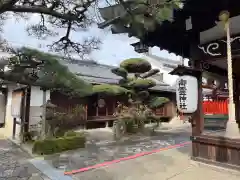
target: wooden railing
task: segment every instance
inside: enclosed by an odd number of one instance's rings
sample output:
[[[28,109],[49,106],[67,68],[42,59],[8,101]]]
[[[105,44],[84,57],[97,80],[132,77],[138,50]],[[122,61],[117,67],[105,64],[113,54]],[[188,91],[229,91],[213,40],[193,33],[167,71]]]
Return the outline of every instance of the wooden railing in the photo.
[[[204,101],[203,104],[203,110],[204,114],[217,114],[224,115],[228,114],[228,101],[226,100],[221,101],[217,100],[218,101]]]

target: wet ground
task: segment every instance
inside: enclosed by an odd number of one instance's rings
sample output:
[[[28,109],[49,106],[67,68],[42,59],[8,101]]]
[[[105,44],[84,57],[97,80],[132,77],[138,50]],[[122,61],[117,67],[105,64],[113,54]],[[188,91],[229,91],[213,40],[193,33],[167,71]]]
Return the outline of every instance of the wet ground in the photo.
[[[39,168],[54,180],[59,180],[60,177],[54,178],[60,174],[52,171],[59,171],[62,177],[64,171],[74,170],[121,158],[124,157],[134,155],[142,152],[146,152],[163,148],[168,146],[190,141],[191,127],[186,127],[181,129],[168,131],[159,131],[151,135],[143,135],[143,134],[127,136],[120,141],[114,141],[111,131],[101,130],[97,130],[89,131],[87,138],[87,144],[85,149],[80,149],[62,153],[59,155],[48,156],[44,161],[33,159],[33,162],[36,161],[41,164],[42,168]],[[36,162],[34,166],[28,161],[30,157],[25,153],[21,151],[19,147],[6,140],[0,140],[0,180],[34,180],[49,179],[41,172],[35,168]],[[207,133],[213,133],[221,129],[207,129]],[[48,173],[44,171],[49,171]]]
[[[82,168],[100,163],[117,159],[124,157],[133,155],[138,153],[150,151],[162,148],[168,146],[185,142],[190,140],[190,133],[191,131],[189,127],[188,129],[177,130],[173,132],[158,132],[152,136],[144,135],[136,135],[129,137],[127,137],[121,141],[117,142],[113,140],[110,132],[99,131],[91,132],[91,137],[89,137],[86,148],[68,152],[60,154],[62,156],[54,156],[48,157],[48,162],[57,168],[63,169],[63,168],[67,171]]]

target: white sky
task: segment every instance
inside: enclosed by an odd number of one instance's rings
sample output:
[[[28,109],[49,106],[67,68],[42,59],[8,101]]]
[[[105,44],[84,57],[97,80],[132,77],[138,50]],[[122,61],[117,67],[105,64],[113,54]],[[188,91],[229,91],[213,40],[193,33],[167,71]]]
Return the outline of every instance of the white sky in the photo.
[[[96,26],[91,28],[88,32],[75,32],[71,34],[74,39],[80,39],[84,36],[95,36],[100,37],[103,43],[102,44],[100,50],[96,51],[91,54],[92,59],[100,63],[112,65],[117,65],[123,60],[129,58],[137,57],[141,57],[141,55],[135,52],[133,48],[130,44],[137,41],[137,39],[133,38],[130,39],[127,35],[114,35],[107,29],[103,30],[99,29]],[[7,39],[11,43],[17,46],[26,46],[34,48],[37,48],[41,50],[47,50],[46,45],[51,43],[54,38],[48,39],[44,41],[40,41],[33,37],[29,37],[25,29],[28,24],[36,21],[37,17],[34,15],[31,16],[33,17],[26,21],[22,20],[9,19],[4,26],[4,30],[3,37]],[[175,54],[170,54],[166,51],[161,51],[156,47],[152,48],[152,53],[158,56],[163,57],[169,58],[174,60],[178,60],[181,58],[174,55]],[[41,47],[38,45],[41,44]]]

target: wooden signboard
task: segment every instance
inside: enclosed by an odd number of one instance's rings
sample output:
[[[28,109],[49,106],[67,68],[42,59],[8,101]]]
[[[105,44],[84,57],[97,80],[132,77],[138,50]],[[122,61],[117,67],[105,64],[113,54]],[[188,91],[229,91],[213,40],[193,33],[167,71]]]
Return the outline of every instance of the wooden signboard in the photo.
[[[12,97],[11,110],[11,115],[15,118],[20,118],[21,116],[21,108],[23,93],[23,91],[15,91],[12,93]]]

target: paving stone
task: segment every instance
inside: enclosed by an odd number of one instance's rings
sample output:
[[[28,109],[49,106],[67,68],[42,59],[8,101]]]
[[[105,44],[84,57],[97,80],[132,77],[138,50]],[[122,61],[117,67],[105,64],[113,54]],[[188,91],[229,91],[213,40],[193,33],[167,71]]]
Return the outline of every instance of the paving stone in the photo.
[[[53,156],[48,159],[49,164],[57,168],[64,167],[65,170],[71,170],[78,169],[112,160],[121,158],[143,152],[150,151],[162,148],[167,146],[181,143],[189,140],[190,132],[187,128],[187,130],[179,130],[175,132],[156,132],[156,134],[151,136],[147,135],[134,135],[125,138],[126,140],[118,142],[111,140],[106,141],[105,137],[113,137],[107,132],[98,132],[96,129],[93,134],[90,131],[88,134],[88,143],[85,149],[80,149],[64,153],[60,156]]]
[[[38,175],[34,175],[27,180],[43,180],[43,179],[40,175],[39,177],[39,173]]]
[[[31,164],[27,161],[28,158],[26,153],[22,152],[17,146],[13,144],[9,141],[8,140],[0,139],[0,180],[51,180],[45,176],[37,169]]]

